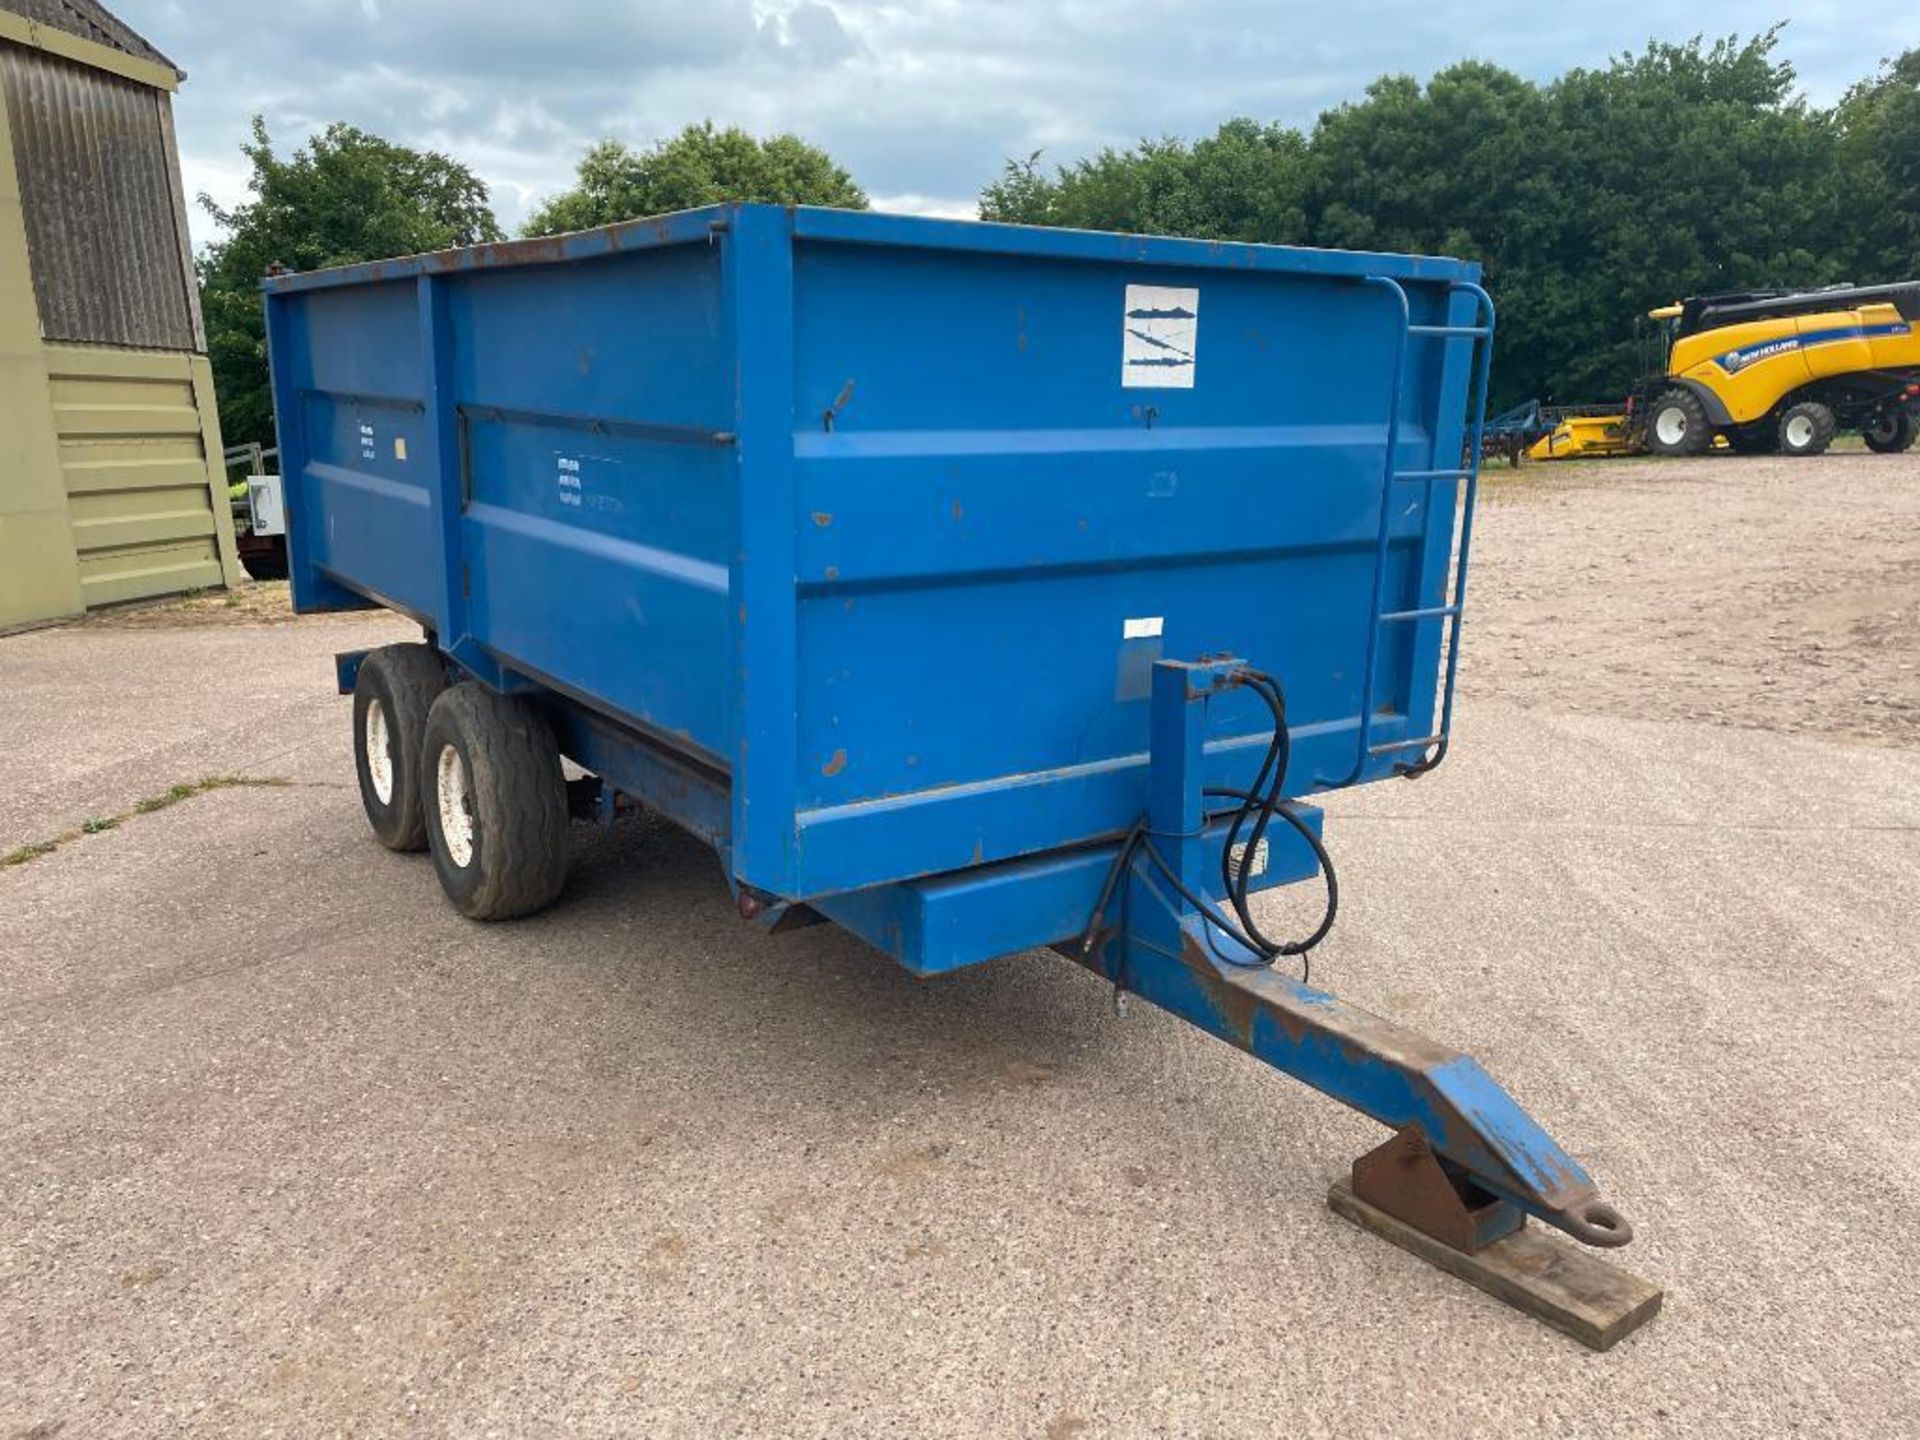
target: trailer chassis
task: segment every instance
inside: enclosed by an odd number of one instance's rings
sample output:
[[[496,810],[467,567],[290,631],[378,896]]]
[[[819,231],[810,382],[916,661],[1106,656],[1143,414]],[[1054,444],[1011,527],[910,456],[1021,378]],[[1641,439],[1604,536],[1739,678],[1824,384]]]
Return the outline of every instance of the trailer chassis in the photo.
[[[1202,779],[1208,702],[1243,680],[1244,665],[1231,657],[1159,662],[1152,668],[1147,835],[1124,868],[1117,923],[1087,929],[1124,840],[839,895],[793,899],[760,893],[730,878],[728,778],[525,676],[476,675],[446,656],[455,674],[540,697],[564,754],[601,780],[587,804],[605,822],[633,802],[666,815],[719,851],[742,917],[779,929],[832,919],[925,976],[1020,950],[1051,947],[1114,985],[1117,995],[1136,995],[1385,1125],[1394,1135],[1354,1166],[1354,1191],[1370,1205],[1452,1249],[1470,1254],[1520,1230],[1529,1215],[1592,1247],[1616,1247],[1631,1240],[1632,1229],[1585,1172],[1475,1060],[1282,973],[1229,935],[1180,890],[1207,896],[1216,889],[1225,825],[1206,813]],[[1253,890],[1312,878],[1312,851],[1275,831],[1271,855]],[[351,694],[365,651],[337,656],[338,687]],[[1302,806],[1317,832],[1321,814]]]

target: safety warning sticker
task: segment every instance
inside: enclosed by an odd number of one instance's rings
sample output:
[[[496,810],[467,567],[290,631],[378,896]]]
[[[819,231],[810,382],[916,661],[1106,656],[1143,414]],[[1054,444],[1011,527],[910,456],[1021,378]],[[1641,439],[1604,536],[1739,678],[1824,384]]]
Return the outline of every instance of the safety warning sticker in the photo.
[[[1198,290],[1193,288],[1127,285],[1123,321],[1123,386],[1129,388],[1193,388],[1196,365]]]

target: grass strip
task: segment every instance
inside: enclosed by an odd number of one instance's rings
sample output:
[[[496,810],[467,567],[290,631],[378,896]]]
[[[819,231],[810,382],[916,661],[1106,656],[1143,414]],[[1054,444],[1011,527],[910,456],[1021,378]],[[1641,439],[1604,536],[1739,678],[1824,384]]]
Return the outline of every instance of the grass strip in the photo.
[[[210,775],[191,782],[178,783],[157,794],[142,798],[126,809],[115,814],[88,819],[76,828],[64,831],[52,837],[23,844],[0,856],[0,870],[32,862],[84,837],[115,829],[134,817],[158,812],[198,795],[233,788],[282,788],[292,783],[283,777],[257,777],[238,775]]]

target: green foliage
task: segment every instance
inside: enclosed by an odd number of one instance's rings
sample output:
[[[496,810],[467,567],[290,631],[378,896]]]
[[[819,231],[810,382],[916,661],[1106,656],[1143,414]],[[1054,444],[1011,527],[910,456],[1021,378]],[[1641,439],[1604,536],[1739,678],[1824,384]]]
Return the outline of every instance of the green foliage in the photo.
[[[981,218],[1007,222],[1279,242],[1301,241],[1307,231],[1303,203],[1307,146],[1297,131],[1238,118],[1225,123],[1214,136],[1189,145],[1176,139],[1145,141],[1132,153],[1109,150],[1061,169],[1053,180],[1040,173],[1038,153],[1021,162],[1009,162],[1001,179],[988,187],[981,199]]]
[[[253,166],[250,201],[226,211],[202,194],[199,203],[226,233],[205,249],[197,262],[203,311],[226,442],[273,442],[273,415],[269,390],[260,281],[273,265],[300,270],[393,257],[504,238],[489,206],[488,187],[463,166],[445,156],[395,145],[345,124],[332,124],[286,161],[275,156],[262,118],[253,118],[251,143],[241,147]]]
[[[1920,276],[1920,48],[1886,64],[1877,76],[1851,88],[1834,113],[1838,155],[1836,204],[1854,207],[1873,216],[1875,224],[1857,230],[1848,260],[1861,278]]]
[[[1501,310],[1495,405],[1535,396],[1572,402],[1619,396],[1636,375],[1633,319],[1650,307],[1710,290],[1920,277],[1920,50],[1889,63],[1828,112],[1798,98],[1792,67],[1776,57],[1778,27],[1748,40],[1659,44],[1540,86],[1489,63],[1470,61],[1442,70],[1424,87],[1405,75],[1380,78],[1359,101],[1324,112],[1309,135],[1237,118],[1204,141],[1151,140],[1042,173],[1038,155],[1012,162],[980,198],[984,219],[1367,249],[1455,254],[1482,261]]]
[[[530,219],[524,231],[529,236],[553,234],[728,201],[743,201],[866,209],[869,200],[844,169],[823,151],[788,133],[759,140],[738,127],[718,130],[710,122],[690,127],[642,152],[610,139],[593,146],[579,162],[575,186],[549,199]]]

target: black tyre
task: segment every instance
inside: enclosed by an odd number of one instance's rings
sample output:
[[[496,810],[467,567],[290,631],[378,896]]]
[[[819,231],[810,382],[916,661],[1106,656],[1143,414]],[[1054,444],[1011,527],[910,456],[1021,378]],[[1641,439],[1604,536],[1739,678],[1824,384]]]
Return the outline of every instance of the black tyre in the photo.
[[[1791,406],[1781,415],[1778,425],[1779,448],[1782,454],[1793,456],[1816,456],[1825,452],[1832,443],[1836,428],[1835,416],[1829,407],[1817,401],[1802,401]]]
[[[1862,436],[1868,448],[1876,453],[1895,454],[1903,452],[1912,446],[1920,429],[1911,411],[1903,406],[1876,412],[1862,428]]]
[[[1648,414],[1646,433],[1648,446],[1656,454],[1675,456],[1693,456],[1703,454],[1712,444],[1713,432],[1700,399],[1689,390],[1677,387],[1664,392],[1655,399]]]
[[[288,560],[284,535],[267,537],[250,537],[240,545],[240,559],[249,577],[255,581],[282,580],[288,578]]]
[[[1773,422],[1763,421],[1758,423],[1733,429],[1726,432],[1730,448],[1736,453],[1749,455],[1772,454],[1778,451],[1778,436],[1777,427]]]
[[[362,660],[355,685],[353,715],[355,761],[363,807],[376,837],[389,849],[401,852],[419,851],[427,845],[420,760],[422,739],[431,707],[446,685],[444,667],[436,651],[426,644],[404,644],[376,649]]]
[[[558,747],[546,719],[529,700],[494,693],[473,681],[447,689],[431,707],[419,762],[426,777],[425,811],[429,847],[445,895],[464,916],[481,920],[505,919],[537,912],[558,897],[565,883],[568,858],[568,802]]]

